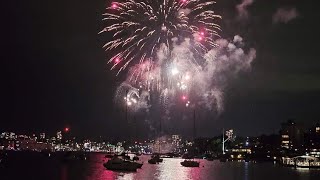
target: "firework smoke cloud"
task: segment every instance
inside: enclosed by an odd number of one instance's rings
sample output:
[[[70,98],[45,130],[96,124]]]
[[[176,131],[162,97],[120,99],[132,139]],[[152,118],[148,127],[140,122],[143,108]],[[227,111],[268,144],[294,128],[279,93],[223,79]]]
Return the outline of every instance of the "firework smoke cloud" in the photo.
[[[230,40],[223,39],[219,36],[220,26],[215,22],[222,17],[213,12],[215,1],[199,0],[163,0],[159,1],[151,0],[129,0],[121,2],[113,2],[105,14],[108,26],[101,31],[113,34],[114,39],[106,43],[105,47],[107,51],[115,54],[109,61],[113,69],[117,69],[119,73],[128,67],[127,78],[118,88],[115,97],[115,101],[121,104],[125,103],[133,111],[138,111],[144,109],[148,110],[157,102],[163,109],[162,113],[169,117],[171,107],[175,106],[196,107],[201,107],[219,112],[223,111],[223,101],[224,91],[229,79],[235,77],[239,72],[250,70],[252,61],[257,57],[255,49],[246,47],[243,38],[237,34]]]
[[[247,8],[253,4],[254,2],[254,0],[243,0],[241,3],[236,6],[236,8],[238,12],[240,18],[248,18],[249,13],[248,12]]]
[[[298,17],[299,15],[299,14],[296,9],[297,8],[291,8],[287,9],[283,8],[279,8],[273,16],[273,23],[287,23],[292,20]]]

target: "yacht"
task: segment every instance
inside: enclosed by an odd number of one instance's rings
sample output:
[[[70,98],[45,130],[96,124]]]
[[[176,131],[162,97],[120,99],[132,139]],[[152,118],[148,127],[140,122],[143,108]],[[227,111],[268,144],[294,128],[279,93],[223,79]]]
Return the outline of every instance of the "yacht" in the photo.
[[[152,164],[156,164],[164,161],[162,160],[164,159],[160,158],[160,155],[158,154],[155,155],[154,154],[151,158],[151,159],[148,160],[148,163]]]
[[[179,164],[183,165],[181,166],[188,167],[199,167],[200,163],[200,162],[192,160],[185,160]]]
[[[135,162],[128,161],[121,159],[117,157],[115,157],[109,160],[105,163],[102,165],[109,170],[120,171],[135,171],[140,167],[141,169],[142,164]]]
[[[180,163],[182,166],[187,167],[199,167],[200,163],[200,162],[193,160],[189,160],[185,159],[184,161]],[[195,121],[196,117],[195,113],[195,109],[194,108],[194,112],[193,114],[194,118],[193,118],[194,120],[193,127],[194,135],[193,133],[193,138],[194,140],[196,136],[195,133]],[[195,156],[191,157],[194,158],[194,157]]]

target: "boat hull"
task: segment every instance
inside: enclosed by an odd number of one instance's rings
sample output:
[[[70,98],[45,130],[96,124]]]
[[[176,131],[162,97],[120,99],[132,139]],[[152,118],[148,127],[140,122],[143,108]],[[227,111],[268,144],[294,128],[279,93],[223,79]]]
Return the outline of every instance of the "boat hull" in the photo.
[[[127,162],[115,163],[111,162],[113,161],[108,161],[108,162],[103,164],[106,169],[116,171],[136,171],[138,167],[139,169],[140,164],[138,163]],[[142,163],[141,166],[142,168]]]
[[[200,163],[195,161],[184,161],[180,163],[182,166],[187,167],[199,167],[200,165]]]

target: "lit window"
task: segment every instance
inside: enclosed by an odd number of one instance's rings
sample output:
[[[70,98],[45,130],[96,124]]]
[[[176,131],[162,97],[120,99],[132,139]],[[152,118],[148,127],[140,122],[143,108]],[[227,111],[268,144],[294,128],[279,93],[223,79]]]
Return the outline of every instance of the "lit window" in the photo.
[[[282,135],[282,138],[289,138],[289,135]]]

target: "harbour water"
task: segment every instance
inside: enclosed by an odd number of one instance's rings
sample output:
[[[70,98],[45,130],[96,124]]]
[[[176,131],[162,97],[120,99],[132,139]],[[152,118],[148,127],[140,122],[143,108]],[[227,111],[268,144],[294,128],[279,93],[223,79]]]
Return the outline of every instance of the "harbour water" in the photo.
[[[87,160],[79,160],[67,162],[62,162],[60,156],[52,154],[50,158],[40,153],[24,153],[21,152],[17,153],[9,154],[8,162],[5,167],[0,167],[0,180],[110,180],[119,179],[132,180],[136,179],[177,180],[224,180],[295,180],[320,180],[320,170],[314,169],[297,169],[284,167],[271,163],[234,162],[227,162],[200,160],[200,168],[187,168],[180,165],[181,159],[177,159],[165,158],[163,163],[154,165],[146,163],[149,156],[141,156],[140,158],[144,163],[143,167],[135,172],[115,172],[107,170],[102,165],[106,160],[103,154],[95,153],[89,154]]]

